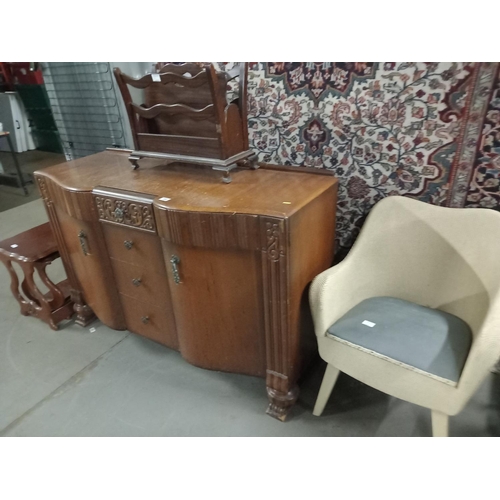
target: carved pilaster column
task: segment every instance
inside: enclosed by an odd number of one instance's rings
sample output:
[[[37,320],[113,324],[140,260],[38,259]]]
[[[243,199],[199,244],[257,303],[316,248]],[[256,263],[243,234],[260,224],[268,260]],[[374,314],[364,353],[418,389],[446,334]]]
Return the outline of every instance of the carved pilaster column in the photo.
[[[275,418],[284,421],[291,406],[296,402],[299,392],[290,362],[288,297],[289,297],[288,246],[288,225],[286,219],[261,217],[260,221],[262,249],[262,263],[265,319],[266,349],[266,382],[268,397],[270,402],[267,413]]]

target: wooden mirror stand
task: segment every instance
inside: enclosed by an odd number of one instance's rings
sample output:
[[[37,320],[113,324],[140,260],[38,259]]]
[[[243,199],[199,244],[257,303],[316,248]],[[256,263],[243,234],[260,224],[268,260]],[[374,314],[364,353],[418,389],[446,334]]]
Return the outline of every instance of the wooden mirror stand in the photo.
[[[154,73],[135,79],[121,72],[120,68],[114,68],[114,73],[126,107],[131,126],[135,149],[129,158],[134,169],[139,168],[139,160],[144,157],[178,161],[191,164],[207,165],[224,173],[223,182],[231,182],[230,171],[240,165],[258,168],[255,153],[249,149],[247,121],[247,83],[248,63],[243,63],[229,72],[217,72],[212,64],[201,66],[191,62],[179,65],[168,64],[159,69],[159,73]],[[131,98],[128,86],[144,90],[144,104],[138,105]],[[237,98],[229,100],[228,86],[231,81],[238,84]]]

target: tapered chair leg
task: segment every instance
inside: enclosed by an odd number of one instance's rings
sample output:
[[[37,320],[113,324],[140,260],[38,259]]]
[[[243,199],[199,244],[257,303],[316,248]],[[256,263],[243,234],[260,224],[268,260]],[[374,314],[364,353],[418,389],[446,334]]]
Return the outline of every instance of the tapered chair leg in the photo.
[[[332,365],[327,364],[327,366],[320,389],[317,398],[313,412],[313,415],[318,416],[322,414],[328,400],[338,377],[340,371]]]
[[[448,437],[448,428],[449,416],[443,413],[433,410],[432,411],[432,427],[433,437]]]

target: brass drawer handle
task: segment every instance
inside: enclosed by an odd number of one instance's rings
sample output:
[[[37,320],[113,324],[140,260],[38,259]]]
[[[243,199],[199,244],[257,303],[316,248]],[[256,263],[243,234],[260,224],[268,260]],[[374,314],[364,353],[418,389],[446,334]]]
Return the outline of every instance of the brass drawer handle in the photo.
[[[83,253],[86,257],[89,253],[87,247],[86,235],[83,230],[80,230],[79,234],[78,232],[78,236],[82,250]]]
[[[132,278],[132,284],[137,287],[141,285],[142,280],[138,278],[134,278],[133,280]]]
[[[142,319],[141,320],[143,324],[147,324],[148,323],[150,318],[148,317],[150,316],[144,316],[140,318]]]
[[[133,244],[133,242],[129,240],[125,240],[124,242],[124,246],[129,250],[132,248]]]
[[[172,255],[170,259],[174,281],[177,284],[181,283],[180,282],[180,278],[179,271],[177,264],[179,264],[180,260],[178,256],[174,255]]]

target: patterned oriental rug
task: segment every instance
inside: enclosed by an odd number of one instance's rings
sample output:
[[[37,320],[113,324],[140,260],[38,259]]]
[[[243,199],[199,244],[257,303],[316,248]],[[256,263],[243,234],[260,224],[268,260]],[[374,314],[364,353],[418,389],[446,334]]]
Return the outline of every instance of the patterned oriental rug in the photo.
[[[371,207],[384,196],[405,195],[426,202],[447,207],[481,207],[500,210],[500,88],[499,63],[393,63],[269,62],[249,64],[249,131],[251,147],[258,153],[259,161],[263,162],[332,170],[340,182],[337,225],[337,248],[342,255],[352,245]],[[219,67],[228,69],[235,63],[216,63]]]

